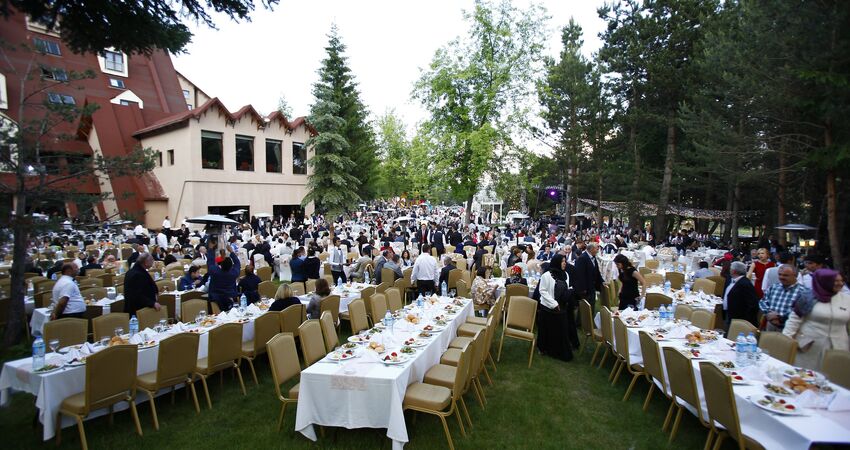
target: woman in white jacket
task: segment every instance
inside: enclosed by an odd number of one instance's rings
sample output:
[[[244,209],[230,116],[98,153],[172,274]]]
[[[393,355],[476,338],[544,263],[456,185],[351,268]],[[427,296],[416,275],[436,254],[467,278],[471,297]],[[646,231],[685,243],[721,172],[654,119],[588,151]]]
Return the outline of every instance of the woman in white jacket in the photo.
[[[572,348],[576,347],[578,340],[574,316],[574,308],[571,301],[572,292],[569,287],[569,277],[566,271],[566,261],[563,255],[557,254],[551,260],[549,270],[541,277],[538,288],[539,289],[540,305],[538,309],[538,340],[537,345],[541,353],[569,362],[573,357]]]
[[[830,269],[820,269],[813,273],[811,295],[796,300],[782,333],[797,340],[798,350],[795,365],[814,370],[820,370],[825,349],[850,350],[850,338],[848,338],[848,322],[850,322],[850,295],[843,292],[844,278],[840,273]]]

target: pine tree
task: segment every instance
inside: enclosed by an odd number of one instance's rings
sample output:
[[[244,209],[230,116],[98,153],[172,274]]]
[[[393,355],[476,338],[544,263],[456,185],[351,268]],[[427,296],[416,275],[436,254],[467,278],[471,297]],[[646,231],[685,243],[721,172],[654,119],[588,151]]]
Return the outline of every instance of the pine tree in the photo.
[[[344,54],[346,48],[339,37],[337,28],[334,24],[329,35],[329,42],[326,48],[327,54],[319,70],[319,80],[314,86],[314,92],[317,102],[330,102],[337,105],[337,114],[343,121],[337,132],[347,144],[342,153],[354,163],[350,173],[358,174],[349,187],[353,192],[359,192],[363,199],[373,198],[376,190],[376,178],[378,163],[375,139],[372,128],[368,122],[368,111],[360,99],[357,84],[347,64],[347,59]],[[320,164],[316,170],[324,170]]]
[[[313,201],[318,212],[325,213],[337,213],[349,210],[357,204],[360,198],[355,187],[358,181],[353,175],[356,165],[347,155],[349,145],[342,135],[345,125],[345,120],[341,115],[340,106],[329,100],[331,96],[327,87],[318,84],[314,90],[317,100],[311,109],[309,120],[319,133],[306,141],[306,146],[314,151],[314,156],[307,161],[314,171],[308,178],[308,193],[302,201],[302,207]]]

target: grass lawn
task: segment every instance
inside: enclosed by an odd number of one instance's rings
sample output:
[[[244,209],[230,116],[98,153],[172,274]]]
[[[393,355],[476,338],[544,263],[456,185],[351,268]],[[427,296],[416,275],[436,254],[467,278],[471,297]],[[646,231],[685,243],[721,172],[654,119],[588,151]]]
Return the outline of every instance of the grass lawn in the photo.
[[[462,438],[454,418],[449,423],[456,448],[636,449],[702,449],[707,433],[693,416],[684,415],[675,443],[669,444],[661,428],[669,403],[657,390],[647,412],[641,410],[648,387],[645,381],[639,381],[629,401],[621,402],[630,378],[623,374],[615,387],[606,381],[613,360],[609,357],[603,370],[589,366],[590,350],[568,364],[535,354],[532,369],[527,368],[527,342],[507,339],[497,373],[490,372],[495,385],[485,387],[488,403],[483,411],[470,392],[466,397],[474,427]],[[161,431],[154,431],[149,407],[145,402],[138,408],[145,437],[136,436],[128,410],[116,414],[114,425],[110,425],[106,416],[85,422],[89,448],[149,449],[154,448],[194,449],[219,448],[330,448],[365,449],[392,448],[384,429],[326,429],[325,437],[314,443],[294,431],[295,407],[288,407],[282,432],[274,431],[280,405],[274,394],[270,369],[264,356],[256,365],[260,384],[254,385],[247,365],[242,367],[249,395],[243,397],[234,374],[225,373],[223,386],[215,375],[210,381],[213,410],[206,409],[201,386],[197,384],[202,410],[198,416],[183,390],[177,392],[175,405],[167,394],[156,401]],[[36,411],[32,394],[15,393],[8,407],[0,408],[0,432],[8,449],[56,449],[55,441],[43,442],[41,426],[33,424]],[[416,449],[448,448],[439,418],[420,413],[414,422],[408,412],[407,424],[410,441],[405,448]],[[76,427],[63,429],[62,448],[80,448]],[[728,438],[723,449],[738,448]],[[2,359],[22,356],[7,352]],[[494,339],[494,357],[498,344],[498,334]]]

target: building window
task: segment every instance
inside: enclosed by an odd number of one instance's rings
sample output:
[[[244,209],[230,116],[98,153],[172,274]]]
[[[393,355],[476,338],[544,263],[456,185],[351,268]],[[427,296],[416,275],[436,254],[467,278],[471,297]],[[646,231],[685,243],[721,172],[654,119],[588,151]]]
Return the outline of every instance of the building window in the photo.
[[[0,72],[0,109],[8,109],[8,102],[6,82],[6,77]]]
[[[139,105],[139,103],[134,101],[126,100],[121,99],[120,101],[119,99],[119,104],[123,106]]]
[[[190,91],[188,90],[182,90],[184,97],[188,99],[190,96]]]
[[[236,169],[240,171],[254,171],[254,156],[253,145],[254,137],[237,135],[235,140],[236,144]]]
[[[174,164],[174,150],[172,149],[167,151],[168,157],[168,162],[169,166],[173,166]]]
[[[157,163],[157,167],[162,167],[163,165],[163,157],[162,152],[158,151],[159,152],[156,152]]]
[[[73,97],[69,95],[50,92],[48,92],[48,101],[54,104],[75,105],[75,101]]]
[[[282,171],[282,141],[269,139],[266,139],[266,172],[281,173]]]
[[[202,168],[209,169],[223,169],[223,142],[222,133],[207,131],[202,131],[201,141],[202,149]]]
[[[307,153],[303,143],[296,143],[294,142],[292,147],[293,163],[293,174],[307,174]]]
[[[49,80],[61,82],[68,82],[68,76],[67,72],[63,69],[58,68],[42,67],[42,79]]]
[[[117,72],[124,72],[124,58],[122,53],[106,50],[103,54],[106,69]]]
[[[39,38],[34,38],[34,44],[37,51],[47,54],[53,54],[51,55],[61,56],[60,48],[58,42],[43,39]]]
[[[123,80],[113,78],[109,78],[109,83],[110,87],[122,89],[125,89],[125,84]]]

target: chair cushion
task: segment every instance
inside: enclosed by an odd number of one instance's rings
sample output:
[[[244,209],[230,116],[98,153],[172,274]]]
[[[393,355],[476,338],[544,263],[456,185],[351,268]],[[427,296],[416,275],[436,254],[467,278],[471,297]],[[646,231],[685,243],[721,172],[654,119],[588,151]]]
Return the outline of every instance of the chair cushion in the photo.
[[[300,387],[300,383],[299,383],[290,388],[290,389],[288,393],[289,398],[292,399],[297,399],[299,394]]]
[[[406,390],[403,402],[403,407],[414,407],[438,411],[442,411],[447,408],[451,401],[451,392],[448,388],[422,383],[412,383]]]
[[[449,345],[449,348],[455,348],[462,349],[466,347],[471,343],[473,339],[469,337],[457,337],[453,339]]]
[[[471,324],[483,326],[485,326],[487,321],[487,318],[475,316],[471,316],[466,319],[466,323]]]
[[[156,378],[156,371],[151,372],[147,373],[137,376],[137,386],[142,389],[150,391],[157,391]]]
[[[456,367],[458,365],[459,361],[462,351],[456,348],[449,348],[441,357],[440,364]]]
[[[470,337],[474,337],[477,332],[485,330],[487,328],[484,326],[467,323],[463,323],[458,327],[457,332],[458,336]]]
[[[438,364],[431,367],[426,373],[423,380],[424,383],[445,387],[451,389],[454,385],[457,369],[458,368],[443,364]]]
[[[60,407],[60,411],[66,411],[71,413],[80,415],[85,414],[85,393],[79,393],[66,398],[62,403]]]
[[[515,329],[509,327],[505,329],[505,335],[508,336],[528,340],[533,340],[535,335],[531,332]]]

